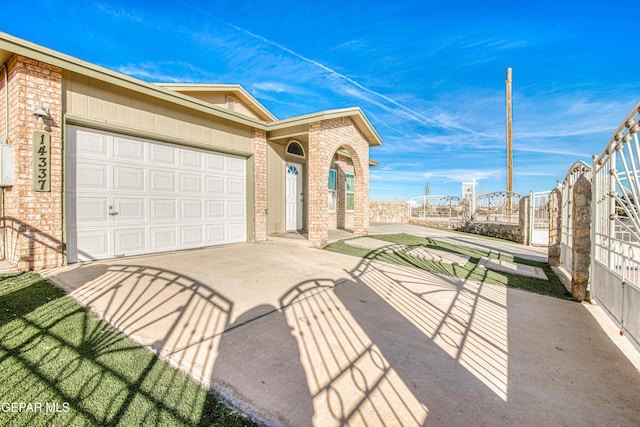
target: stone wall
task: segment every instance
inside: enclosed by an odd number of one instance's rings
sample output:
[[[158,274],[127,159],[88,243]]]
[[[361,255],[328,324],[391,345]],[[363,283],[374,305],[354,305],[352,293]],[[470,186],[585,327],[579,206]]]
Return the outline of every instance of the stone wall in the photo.
[[[492,222],[469,222],[457,229],[460,231],[508,240],[520,243],[525,243],[525,238],[522,227],[519,224]]]
[[[456,230],[460,230],[464,227],[464,223],[459,220],[455,219],[445,219],[429,218],[425,219],[413,218],[409,221],[410,224],[445,229]]]
[[[387,223],[409,223],[409,218],[408,214],[409,206],[409,202],[401,200],[390,200],[386,201],[370,201],[369,206],[369,218],[370,222]]]

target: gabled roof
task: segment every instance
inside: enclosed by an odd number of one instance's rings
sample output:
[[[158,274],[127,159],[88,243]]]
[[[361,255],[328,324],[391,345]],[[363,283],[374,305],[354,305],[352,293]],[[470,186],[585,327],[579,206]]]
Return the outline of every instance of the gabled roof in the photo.
[[[185,94],[194,93],[231,93],[245,105],[249,107],[260,119],[269,122],[277,121],[277,118],[239,84],[193,84],[171,83],[155,83],[156,85],[178,92]]]
[[[378,146],[382,145],[382,140],[367,118],[359,107],[350,107],[341,109],[327,110],[296,117],[285,119],[269,124],[268,129],[269,132],[268,139],[278,139],[292,137],[298,134],[305,133],[309,124],[314,122],[344,117],[350,117],[363,134],[371,146]]]
[[[279,120],[239,85],[188,85],[153,84],[79,59],[16,37],[0,31],[0,64],[6,63],[14,53],[55,66],[65,70],[80,74],[143,94],[225,119],[239,124],[264,130],[275,136],[305,128],[312,122],[343,117],[350,117],[372,146],[381,145],[382,140],[360,108],[356,107],[323,111],[287,119]],[[261,120],[214,105],[177,91],[178,86],[186,91],[193,90],[202,90],[217,91],[233,89],[246,103],[255,107],[259,117],[266,117]]]

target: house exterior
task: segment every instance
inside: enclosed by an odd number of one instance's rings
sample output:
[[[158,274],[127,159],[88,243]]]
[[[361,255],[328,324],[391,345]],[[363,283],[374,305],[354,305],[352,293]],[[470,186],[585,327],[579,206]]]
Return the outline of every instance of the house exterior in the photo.
[[[327,242],[329,228],[348,228],[361,235],[368,232],[368,206],[370,147],[381,145],[381,139],[360,108],[337,109],[279,120],[239,85],[151,84],[80,60],[0,32],[0,133],[1,249],[3,258],[23,269],[43,269],[81,261],[186,249],[238,242],[266,240],[268,235],[306,229],[310,243],[318,247]]]

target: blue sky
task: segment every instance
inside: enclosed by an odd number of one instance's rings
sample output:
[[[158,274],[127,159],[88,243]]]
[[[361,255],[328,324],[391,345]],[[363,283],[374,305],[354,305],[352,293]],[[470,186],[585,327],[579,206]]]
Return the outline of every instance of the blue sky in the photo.
[[[36,3],[7,1],[0,16],[0,30],[76,57],[150,82],[239,83],[280,119],[327,109],[360,106],[382,137],[384,146],[372,149],[370,155],[381,163],[371,171],[371,199],[406,199],[423,194],[427,181],[432,194],[460,195],[460,182],[475,178],[482,192],[500,191],[506,189],[505,68],[513,67],[513,104],[514,190],[523,193],[552,189],[575,160],[591,161],[591,155],[601,152],[619,123],[640,97],[640,60],[633,43],[637,37],[633,6],[627,11],[615,2],[567,1],[503,2],[499,1],[285,1],[105,1],[41,0]]]

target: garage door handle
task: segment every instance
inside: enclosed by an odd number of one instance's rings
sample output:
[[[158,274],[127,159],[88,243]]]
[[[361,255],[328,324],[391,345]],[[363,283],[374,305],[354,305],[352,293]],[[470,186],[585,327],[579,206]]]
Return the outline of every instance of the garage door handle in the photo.
[[[109,215],[114,216],[119,214],[119,212],[115,212],[113,211],[113,207],[111,206],[109,206]]]

